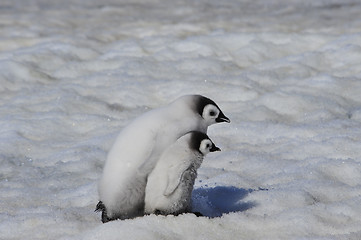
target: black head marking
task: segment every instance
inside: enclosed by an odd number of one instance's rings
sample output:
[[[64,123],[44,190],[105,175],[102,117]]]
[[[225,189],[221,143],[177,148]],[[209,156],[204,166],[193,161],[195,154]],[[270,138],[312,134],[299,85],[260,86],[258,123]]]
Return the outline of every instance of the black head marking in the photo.
[[[212,100],[208,98],[201,95],[195,95],[196,101],[196,105],[195,103],[196,109],[196,110],[202,117],[204,107],[209,104],[213,104],[215,106],[219,109],[219,108],[216,103]]]
[[[199,151],[199,147],[202,140],[207,139],[209,139],[209,137],[204,133],[196,131],[192,131],[191,134],[190,141],[189,145],[192,150]]]
[[[230,122],[229,118],[225,116],[217,104],[212,100],[208,98],[201,95],[195,95],[195,109],[197,113],[201,116],[203,115],[203,111],[205,107],[206,106],[210,104],[211,104],[217,107],[219,111],[219,114],[217,118],[216,117],[216,122]]]

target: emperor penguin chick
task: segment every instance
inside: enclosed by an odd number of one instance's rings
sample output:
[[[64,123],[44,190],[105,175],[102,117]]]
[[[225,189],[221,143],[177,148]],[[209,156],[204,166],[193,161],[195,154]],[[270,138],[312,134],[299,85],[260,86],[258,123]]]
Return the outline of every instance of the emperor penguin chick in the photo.
[[[213,100],[200,95],[187,95],[179,98],[167,105],[150,111],[138,117],[121,131],[109,152],[104,166],[103,173],[98,185],[99,197],[100,202],[97,206],[97,210],[102,211],[102,221],[105,222],[116,219],[124,219],[133,218],[144,214],[144,203],[145,189],[148,175],[153,169],[164,150],[177,140],[178,138],[191,131],[198,131],[206,133],[208,126],[221,122],[230,122]]]
[[[181,137],[177,141],[164,151],[153,171],[149,175],[146,188],[145,201],[145,213],[148,214],[153,214],[151,213],[166,215],[170,214],[177,215],[183,213],[191,212],[191,196],[195,180],[197,176],[197,170],[200,166],[205,155],[210,152],[216,151],[220,151],[206,134],[197,131],[193,131]]]

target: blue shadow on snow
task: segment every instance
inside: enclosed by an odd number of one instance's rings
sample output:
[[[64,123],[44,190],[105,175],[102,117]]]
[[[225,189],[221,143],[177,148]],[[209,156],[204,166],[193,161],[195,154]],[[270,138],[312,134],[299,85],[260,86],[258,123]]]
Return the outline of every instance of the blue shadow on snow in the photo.
[[[260,189],[256,190],[250,189],[245,189],[233,187],[218,186],[213,188],[202,188],[194,189],[192,193],[192,208],[193,212],[200,212],[204,216],[210,217],[210,218],[223,216],[221,215],[232,212],[240,212],[245,211],[256,206],[256,202],[252,201],[242,201],[247,195],[254,191],[263,190],[268,190],[266,189]]]

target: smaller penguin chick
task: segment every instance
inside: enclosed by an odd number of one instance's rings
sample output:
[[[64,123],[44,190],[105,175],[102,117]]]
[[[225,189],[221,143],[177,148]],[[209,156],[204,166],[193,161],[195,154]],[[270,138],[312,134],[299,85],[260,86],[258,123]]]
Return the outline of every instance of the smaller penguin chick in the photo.
[[[148,181],[146,186],[145,199],[145,214],[153,214],[151,213],[166,215],[172,214],[177,215],[183,213],[191,212],[191,196],[195,180],[197,176],[197,170],[200,166],[205,155],[210,152],[221,151],[204,132],[192,131],[182,136],[173,144],[164,151],[155,167],[148,177]]]

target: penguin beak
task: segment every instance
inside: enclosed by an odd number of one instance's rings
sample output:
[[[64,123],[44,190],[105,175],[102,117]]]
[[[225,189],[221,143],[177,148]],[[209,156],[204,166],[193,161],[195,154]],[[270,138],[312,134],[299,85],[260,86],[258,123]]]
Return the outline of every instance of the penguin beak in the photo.
[[[230,123],[230,119],[223,114],[223,112],[220,112],[218,117],[217,117],[215,121],[218,122],[225,122]]]
[[[221,151],[221,149],[214,145],[213,145],[211,149],[210,148],[210,152]]]

